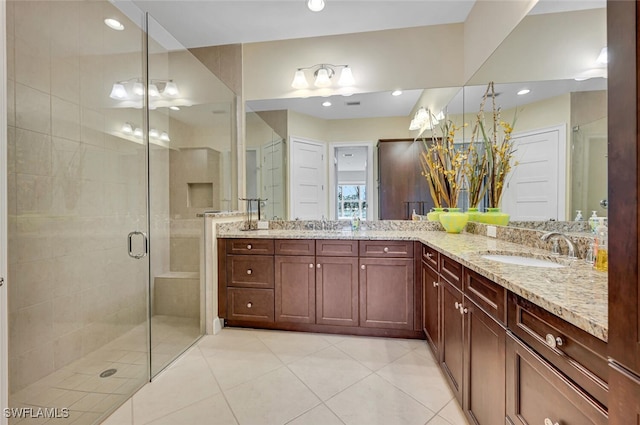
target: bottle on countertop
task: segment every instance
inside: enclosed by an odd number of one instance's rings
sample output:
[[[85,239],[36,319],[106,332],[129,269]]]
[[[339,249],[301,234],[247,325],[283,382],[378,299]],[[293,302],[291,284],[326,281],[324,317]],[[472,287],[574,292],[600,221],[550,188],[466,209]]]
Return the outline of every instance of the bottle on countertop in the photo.
[[[351,225],[352,231],[356,231],[360,229],[360,220],[359,216],[355,213],[354,213],[351,221]]]
[[[589,217],[588,222],[592,233],[596,234],[596,227],[597,227],[599,223],[598,219],[600,218],[597,215],[596,211],[592,211],[592,215]]]
[[[597,251],[595,254],[595,260],[594,269],[601,271],[608,271],[608,228],[605,223],[605,218],[599,218],[599,222],[596,228],[596,237]]]
[[[581,210],[577,210],[576,212],[576,216],[574,220],[575,221],[579,221],[583,220],[583,218]]]
[[[413,209],[411,217],[412,221],[417,221],[419,220],[419,216],[416,213],[415,209]]]

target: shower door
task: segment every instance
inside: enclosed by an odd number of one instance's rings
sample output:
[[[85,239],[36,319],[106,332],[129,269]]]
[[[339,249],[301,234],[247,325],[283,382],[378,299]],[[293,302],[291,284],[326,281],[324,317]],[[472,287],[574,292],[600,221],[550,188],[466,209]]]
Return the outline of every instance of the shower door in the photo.
[[[150,245],[151,254],[150,273],[151,372],[153,377],[204,334],[204,211],[228,209],[228,190],[231,186],[229,167],[235,119],[235,94],[215,76],[213,72],[179,43],[148,14],[148,94]]]

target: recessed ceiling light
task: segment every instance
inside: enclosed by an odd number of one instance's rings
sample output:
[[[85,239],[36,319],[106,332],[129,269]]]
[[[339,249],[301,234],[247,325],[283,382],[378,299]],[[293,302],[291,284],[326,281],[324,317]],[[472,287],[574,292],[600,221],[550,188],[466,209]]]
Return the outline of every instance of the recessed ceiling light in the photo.
[[[391,93],[392,96],[400,96],[403,92],[400,90],[396,90]]]
[[[112,18],[108,18],[104,20],[104,23],[109,27],[115,30],[120,31],[124,30],[124,25],[117,20]]]
[[[180,110],[181,109],[177,106],[170,106],[169,109],[176,111]]]
[[[530,93],[530,90],[528,89],[523,89],[519,91],[518,90],[517,95],[524,95]]]
[[[331,106],[333,104],[329,101],[324,101],[322,104],[322,106],[327,107]]]
[[[324,0],[308,0],[307,5],[310,10],[314,12],[318,12],[324,9],[325,5],[325,4]]]

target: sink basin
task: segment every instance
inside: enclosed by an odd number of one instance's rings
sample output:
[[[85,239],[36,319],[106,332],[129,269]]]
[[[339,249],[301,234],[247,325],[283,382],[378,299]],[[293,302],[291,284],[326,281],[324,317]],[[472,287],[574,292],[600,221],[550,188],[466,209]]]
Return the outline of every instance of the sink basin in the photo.
[[[526,257],[514,255],[483,255],[482,258],[498,262],[509,264],[520,265],[525,266],[547,268],[562,268],[566,266],[552,261],[536,258]]]

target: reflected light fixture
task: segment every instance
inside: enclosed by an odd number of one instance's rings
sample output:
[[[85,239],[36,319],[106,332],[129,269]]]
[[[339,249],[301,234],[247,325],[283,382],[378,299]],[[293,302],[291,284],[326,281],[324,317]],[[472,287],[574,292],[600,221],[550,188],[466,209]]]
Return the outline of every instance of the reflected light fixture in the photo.
[[[308,0],[307,2],[307,6],[310,10],[314,12],[318,12],[324,9],[325,5],[325,4],[324,0]]]
[[[108,18],[104,20],[105,24],[112,29],[119,31],[125,30],[124,29],[124,25],[117,20],[112,18]]]
[[[328,107],[332,105],[333,104],[329,101],[324,101],[322,104],[323,107]]]
[[[167,142],[170,142],[170,139],[168,133],[163,131],[160,136],[160,140]]]
[[[177,106],[170,106],[169,109],[174,111],[178,111],[181,109]]]
[[[525,95],[531,92],[530,91],[529,89],[523,89],[519,91],[518,90],[517,95],[522,96],[520,95]]]
[[[138,138],[142,138],[143,134],[142,129],[138,127],[136,127],[133,133],[134,136]]]
[[[177,96],[179,95],[179,91],[177,85],[171,80],[169,80],[166,84],[164,90],[163,89],[163,94],[167,96]]]
[[[159,97],[160,95],[159,91],[156,85],[152,83],[148,85],[148,93],[150,97]]]
[[[110,96],[111,98],[120,100],[128,98],[128,94],[125,88],[123,83],[119,82],[117,82],[113,84],[112,89]]]
[[[400,96],[402,93],[402,91],[400,90],[396,90],[391,93],[392,96]]]
[[[598,57],[596,61],[598,64],[605,65],[608,63],[608,53],[607,48],[606,46],[602,48]]]
[[[159,136],[159,132],[155,128],[151,128],[149,131],[149,136],[153,138],[158,138]]]
[[[123,133],[128,134],[132,134],[133,132],[133,127],[131,123],[127,122],[124,125],[123,123],[122,129],[121,129]]]
[[[144,94],[145,90],[143,85],[141,82],[137,81],[133,84],[133,93],[139,96],[145,95]]]
[[[110,97],[116,100],[138,100],[144,96],[146,90],[145,86],[140,78],[130,78],[132,79],[118,81],[113,84]],[[150,80],[148,87],[148,93],[150,97],[157,98],[175,98],[179,96],[180,92],[176,83],[172,80]]]
[[[413,131],[416,130],[430,130],[441,121],[445,119],[445,115],[442,110],[436,114],[434,114],[429,110],[421,106],[416,112],[413,118],[410,123],[409,130]]]
[[[339,69],[340,73],[340,77],[338,80],[338,86],[347,87],[353,86],[355,82],[351,68],[347,65],[317,64],[310,67],[297,68],[291,86],[296,89],[305,89],[309,87],[309,82],[306,77],[304,70],[313,70],[313,83],[315,87],[324,88],[331,86],[333,77],[334,77]]]

